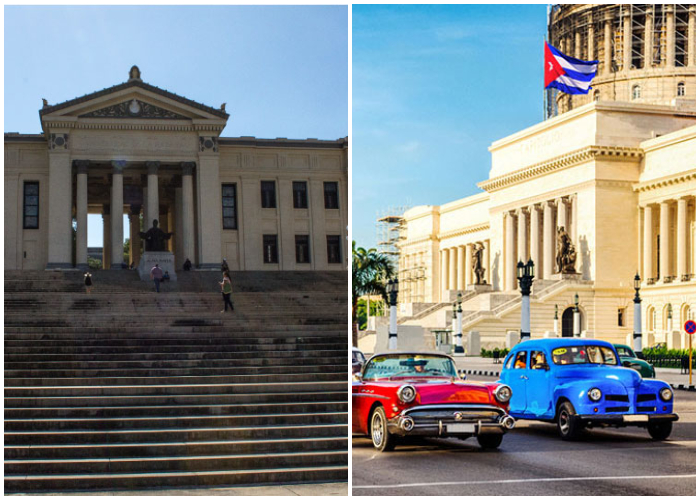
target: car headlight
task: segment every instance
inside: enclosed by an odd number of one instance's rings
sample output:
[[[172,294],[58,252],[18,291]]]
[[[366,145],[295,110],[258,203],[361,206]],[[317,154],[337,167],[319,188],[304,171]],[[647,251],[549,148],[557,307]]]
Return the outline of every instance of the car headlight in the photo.
[[[600,400],[602,396],[602,393],[600,389],[594,387],[589,390],[588,393],[589,398],[593,401],[596,402]]]
[[[399,388],[397,393],[400,400],[404,403],[410,403],[415,399],[416,395],[416,389],[411,385],[404,385]]]
[[[510,387],[506,385],[499,385],[495,390],[494,394],[497,400],[502,403],[507,403],[511,399],[512,395],[512,391]]]
[[[660,396],[662,400],[667,402],[671,400],[673,396],[673,391],[669,388],[663,388],[659,393]]]

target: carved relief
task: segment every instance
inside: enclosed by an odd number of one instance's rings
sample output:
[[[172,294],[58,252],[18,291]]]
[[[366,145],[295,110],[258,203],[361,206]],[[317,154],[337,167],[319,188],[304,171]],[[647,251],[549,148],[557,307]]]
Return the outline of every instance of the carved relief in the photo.
[[[217,137],[210,136],[208,137],[199,137],[199,147],[200,152],[214,152],[214,153],[218,152],[218,142]]]
[[[48,146],[50,150],[64,150],[68,149],[68,134],[51,134]]]
[[[188,119],[187,117],[145,102],[133,98],[132,100],[119,104],[96,110],[79,116],[80,118],[153,118],[158,119]]]

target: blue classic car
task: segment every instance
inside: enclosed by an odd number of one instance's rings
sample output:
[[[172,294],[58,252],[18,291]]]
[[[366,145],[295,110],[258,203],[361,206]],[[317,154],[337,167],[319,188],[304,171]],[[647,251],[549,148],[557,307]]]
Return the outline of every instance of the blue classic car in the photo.
[[[673,391],[667,383],[659,380],[643,379],[637,371],[622,366],[618,355],[612,344],[602,341],[577,338],[554,338],[525,341],[515,346],[504,361],[500,382],[511,387],[513,392],[510,402],[510,414],[516,418],[555,422],[563,439],[575,439],[583,429],[598,426],[645,426],[653,439],[662,440],[667,438],[672,430],[672,422],[678,420],[678,415],[673,412]]]

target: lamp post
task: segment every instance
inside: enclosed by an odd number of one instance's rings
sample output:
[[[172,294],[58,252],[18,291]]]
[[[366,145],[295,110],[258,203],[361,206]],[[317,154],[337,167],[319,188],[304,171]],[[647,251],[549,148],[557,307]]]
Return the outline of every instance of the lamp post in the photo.
[[[633,348],[638,357],[642,352],[642,341],[641,318],[641,303],[642,301],[639,293],[641,286],[641,280],[638,272],[637,272],[634,279],[635,296],[633,300],[634,304],[633,309],[634,315],[633,338]]]
[[[457,296],[457,302],[453,306],[453,341],[454,343],[453,356],[465,356],[465,353],[462,340],[462,321],[463,313],[461,303],[462,305],[462,296],[460,291]]]
[[[672,333],[672,304],[668,302],[667,306],[668,310],[667,319],[666,329],[668,333]]]
[[[517,265],[517,274],[522,296],[521,315],[521,341],[530,339],[530,296],[532,284],[534,277],[534,264],[531,258],[525,265],[520,260]]]
[[[581,337],[580,319],[579,302],[579,297],[577,292],[574,298],[574,305],[573,322],[574,320],[573,331],[574,337]]]
[[[397,350],[397,300],[399,284],[398,283],[398,279],[390,280],[387,285],[387,290],[389,294],[390,313],[389,336],[389,343],[388,350]]]
[[[558,331],[558,306],[559,305],[555,304],[555,309],[553,323],[553,328],[554,336],[557,337],[559,336]]]

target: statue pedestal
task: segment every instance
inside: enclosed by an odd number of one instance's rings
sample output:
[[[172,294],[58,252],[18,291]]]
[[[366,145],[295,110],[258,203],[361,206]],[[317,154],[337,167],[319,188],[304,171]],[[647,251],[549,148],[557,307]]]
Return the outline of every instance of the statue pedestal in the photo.
[[[141,257],[141,258],[137,267],[141,281],[150,281],[150,272],[157,262],[164,273],[167,271],[172,282],[177,281],[175,270],[175,261],[173,253],[169,252],[163,252],[145,251]]]
[[[467,285],[465,289],[467,291],[474,291],[478,294],[480,293],[484,293],[493,291],[493,288],[491,284],[484,284],[476,285],[478,284],[474,284],[470,285]]]
[[[559,273],[551,275],[551,280],[557,281],[568,280],[581,280],[582,278],[582,274],[580,273]]]

